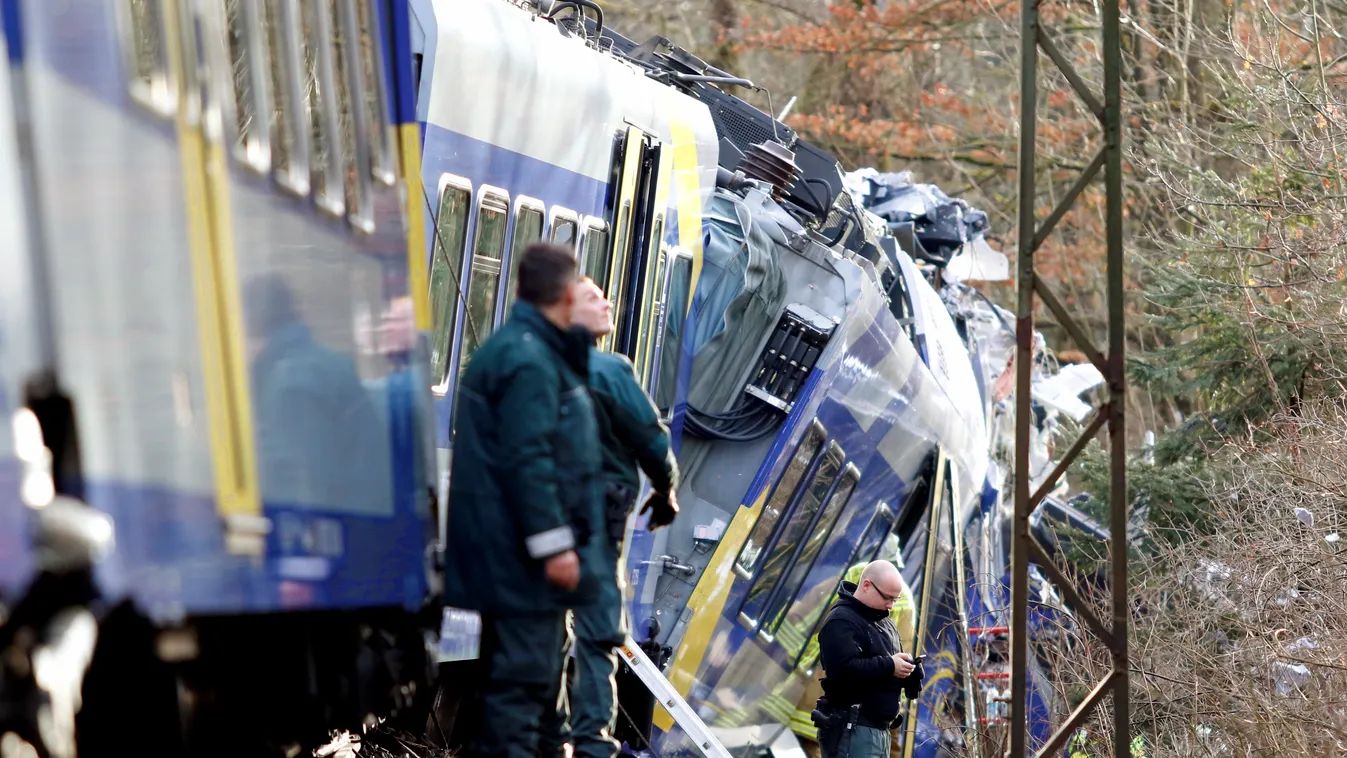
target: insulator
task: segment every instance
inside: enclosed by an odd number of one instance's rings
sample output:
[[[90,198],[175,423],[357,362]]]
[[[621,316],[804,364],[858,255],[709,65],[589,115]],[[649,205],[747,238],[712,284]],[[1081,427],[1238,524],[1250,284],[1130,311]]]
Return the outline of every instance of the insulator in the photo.
[[[747,177],[768,183],[773,187],[772,196],[778,200],[783,198],[799,178],[801,172],[794,160],[794,153],[779,142],[767,141],[750,147],[739,167]]]

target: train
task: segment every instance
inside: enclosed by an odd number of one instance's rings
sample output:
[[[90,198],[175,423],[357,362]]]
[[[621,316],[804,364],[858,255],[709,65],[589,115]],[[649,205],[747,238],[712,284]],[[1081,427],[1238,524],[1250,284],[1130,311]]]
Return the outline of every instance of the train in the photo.
[[[407,7],[401,2],[180,2],[176,0],[4,0],[6,97],[5,235],[21,229],[27,244],[6,244],[1,405],[26,438],[0,449],[0,583],[9,612],[0,644],[10,655],[1,710],[30,742],[73,754],[72,738],[53,734],[51,713],[70,712],[32,665],[79,641],[87,649],[62,664],[86,673],[73,694],[79,754],[285,755],[327,737],[328,727],[403,708],[429,668],[422,615],[433,577],[429,400],[419,389],[426,349],[405,306],[423,302],[419,252],[401,190],[417,166]],[[108,518],[112,533],[83,550],[92,559],[84,597],[43,609],[42,587],[70,573],[45,545],[86,527],[47,523],[55,506],[73,503]],[[97,623],[97,636],[61,641],[63,610],[78,608]],[[33,551],[13,539],[32,534]]]
[[[733,93],[755,85],[659,37],[639,43],[609,29],[596,3],[477,0],[0,0],[5,48],[0,124],[0,406],[15,432],[0,445],[0,726],[59,756],[119,751],[125,723],[138,723],[142,755],[296,754],[340,730],[423,718],[435,671],[456,382],[474,350],[508,313],[518,253],[535,240],[565,244],[613,301],[616,328],[602,347],[626,354],[669,425],[682,475],[676,525],[653,533],[632,516],[621,575],[636,642],[665,664],[664,675],[734,755],[784,754],[810,732],[797,713],[819,672],[812,637],[847,568],[882,555],[898,559],[918,599],[917,648],[928,655],[927,686],[899,737],[903,756],[979,755],[976,742],[996,715],[1009,561],[1005,492],[1013,417],[1000,387],[1011,351],[1006,315],[954,274],[974,261],[997,263],[985,242],[985,218],[951,198],[917,209],[918,184],[844,172],[835,158]],[[620,698],[636,712],[628,747],[658,755],[700,753],[669,715],[626,681]],[[1036,662],[1030,687],[1034,738],[1044,740],[1058,710],[1046,666]],[[1044,396],[1034,433],[1036,477],[1046,475],[1060,407]],[[1035,578],[1041,628],[1071,623],[1049,584]],[[71,656],[64,691],[29,665],[58,649]],[[1044,344],[1035,371],[1046,382],[1057,370]]]
[[[453,384],[474,347],[504,316],[513,257],[531,240],[574,244],[581,272],[594,278],[612,297],[617,328],[604,347],[625,353],[668,423],[682,474],[678,497],[683,509],[674,527],[650,533],[636,517],[628,525],[622,580],[636,642],[667,665],[663,673],[727,748],[743,756],[778,745],[784,733],[813,734],[797,717],[818,665],[810,641],[847,568],[879,556],[896,536],[907,580],[920,598],[919,648],[930,655],[927,689],[908,717],[903,756],[968,755],[970,738],[1005,719],[996,702],[1005,671],[1004,627],[1007,623],[1008,516],[1002,499],[1011,452],[1012,411],[993,386],[1005,377],[1013,339],[1007,315],[950,274],[974,265],[999,267],[985,240],[986,216],[925,187],[844,174],[836,159],[732,92],[755,86],[658,36],[640,44],[608,28],[593,3],[530,4],[485,0],[412,0],[420,62],[417,115],[425,136],[421,178],[428,217],[437,444],[441,472],[452,455]],[[629,748],[661,755],[698,753],[669,713],[658,707],[649,726],[630,733]],[[1033,739],[1046,740],[1057,704],[1045,669],[1036,662],[1031,690]],[[1037,405],[1035,477],[1046,476],[1059,409],[1048,401]],[[1071,622],[1049,584],[1035,576],[1035,628],[1046,631]],[[1037,354],[1036,378],[1046,382],[1057,370],[1045,345]],[[510,94],[477,108],[480,91]],[[921,196],[939,202],[904,213]]]

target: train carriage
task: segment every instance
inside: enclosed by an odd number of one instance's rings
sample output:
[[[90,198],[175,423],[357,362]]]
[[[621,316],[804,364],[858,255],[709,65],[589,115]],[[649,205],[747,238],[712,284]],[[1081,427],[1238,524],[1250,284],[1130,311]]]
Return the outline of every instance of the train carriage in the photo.
[[[934,756],[964,737],[977,718],[968,626],[969,565],[989,560],[961,539],[1001,517],[985,508],[990,446],[988,379],[970,360],[971,344],[918,264],[896,243],[862,252],[864,221],[844,196],[835,161],[784,126],[714,86],[752,84],[710,67],[661,39],[637,46],[573,4],[556,19],[534,4],[481,0],[411,0],[421,65],[417,110],[425,134],[421,181],[432,237],[428,246],[440,472],[447,477],[455,380],[476,346],[503,319],[513,287],[511,258],[531,240],[548,239],[574,245],[582,270],[603,284],[614,298],[618,330],[605,346],[628,354],[671,427],[681,470],[681,516],[672,528],[649,534],[635,517],[629,524],[623,577],[637,641],[674,655],[665,674],[731,749],[768,745],[798,718],[797,707],[818,666],[811,640],[844,572],[898,537],[920,608],[919,647],[932,653],[930,693],[910,712],[906,755]],[[662,709],[652,746],[661,754],[696,752]],[[640,729],[628,733],[633,748],[645,747]]]
[[[134,717],[165,738],[140,752],[218,754],[259,749],[285,754],[374,714],[416,715],[435,613],[416,614],[433,589],[449,506],[431,511],[430,482],[447,494],[455,383],[474,350],[509,312],[519,251],[544,238],[573,247],[581,268],[611,294],[617,328],[603,346],[627,354],[670,425],[682,473],[676,525],[653,533],[631,518],[622,576],[637,641],[673,655],[665,674],[729,748],[745,755],[795,730],[818,669],[814,636],[846,570],[899,550],[917,601],[916,649],[929,654],[927,691],[906,713],[905,757],[964,753],[983,709],[972,619],[998,619],[1006,602],[985,576],[1004,572],[1002,473],[994,461],[1004,420],[989,390],[1000,369],[956,302],[911,232],[893,234],[855,207],[833,158],[721,88],[750,85],[657,38],[640,46],[607,29],[592,4],[438,0],[0,0],[15,103],[0,92],[0,265],[23,275],[0,284],[0,407],[7,419],[47,352],[76,415],[80,470],[42,471],[42,457],[0,442],[0,603],[18,597],[34,568],[23,533],[34,510],[17,496],[29,480],[81,497],[116,523],[116,547],[98,567],[100,638],[84,688],[83,752],[116,751],[115,733]],[[633,747],[688,755],[696,750],[661,709],[654,735],[630,732]],[[31,125],[32,149],[18,151],[12,121]]]
[[[811,308],[826,318],[828,337],[796,396],[777,398],[789,404],[777,430],[752,442],[683,435],[679,455],[685,473],[679,495],[684,511],[675,527],[652,539],[650,567],[639,577],[644,603],[637,606],[635,618],[660,620],[660,640],[676,650],[667,675],[728,743],[771,744],[771,729],[786,729],[816,666],[816,651],[805,650],[845,570],[874,558],[888,533],[898,534],[904,547],[908,581],[920,596],[926,584],[944,585],[946,579],[927,575],[925,550],[933,519],[948,532],[967,523],[979,495],[987,464],[979,396],[965,352],[936,327],[920,332],[929,351],[946,353],[944,371],[960,381],[940,381],[893,315],[870,263],[804,241],[804,229],[784,224],[764,235],[748,234],[750,248],[764,244],[763,259],[787,271],[786,285],[756,325],[730,323],[724,306],[715,309],[699,287],[687,330],[696,335],[698,319],[724,320],[725,349],[744,355],[730,371],[714,359],[701,366],[711,347],[691,348],[691,382],[682,399],[684,412],[704,413],[736,402],[770,361],[769,346],[790,312]],[[905,282],[927,321],[950,318],[921,297],[930,285],[918,278]],[[719,193],[712,204],[753,206],[753,190],[742,200]],[[748,213],[749,226],[772,225],[771,216]],[[972,394],[951,395],[950,386],[972,387]],[[671,734],[661,750],[680,744]],[[673,726],[657,716],[657,726]]]
[[[421,219],[404,208],[405,168],[420,165],[405,128],[413,120],[407,8],[400,2],[265,0],[4,0],[7,37],[20,43],[34,148],[20,158],[35,178],[36,235],[49,274],[55,362],[76,411],[82,465],[77,487],[90,506],[114,517],[117,547],[98,568],[105,628],[86,687],[83,736],[93,750],[112,749],[128,695],[146,693],[145,712],[181,713],[186,743],[202,753],[232,749],[221,738],[241,720],[259,720],[245,740],[277,747],[325,737],[328,726],[395,709],[424,676],[425,643],[415,615],[427,598],[430,464],[428,403],[422,402],[424,348],[413,310],[425,325],[423,260],[411,250]],[[157,650],[152,663],[125,651]]]
[[[613,299],[616,330],[606,345],[630,355],[646,388],[657,393],[661,375],[666,396],[672,393],[672,353],[662,353],[663,334],[681,320],[668,303],[686,305],[701,248],[702,205],[714,184],[718,137],[703,104],[646,77],[639,67],[597,50],[582,30],[567,36],[535,12],[495,0],[414,0],[412,8],[420,39],[421,73],[417,109],[424,131],[421,192],[432,232],[427,251],[432,312],[431,373],[438,401],[437,422],[440,470],[447,473],[454,383],[473,350],[504,319],[513,296],[517,254],[531,242],[544,239],[574,246],[583,273],[594,278]]]

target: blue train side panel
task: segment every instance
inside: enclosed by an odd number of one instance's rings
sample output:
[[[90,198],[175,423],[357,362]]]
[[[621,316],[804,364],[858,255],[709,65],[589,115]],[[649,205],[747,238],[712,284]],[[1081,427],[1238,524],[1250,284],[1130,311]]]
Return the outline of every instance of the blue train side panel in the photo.
[[[255,439],[265,479],[287,469],[285,461],[309,458],[333,435],[321,429],[359,430],[358,449],[378,451],[368,460],[381,491],[370,503],[347,508],[312,497],[292,497],[264,481],[261,513],[271,524],[259,556],[232,555],[211,483],[193,288],[189,267],[182,145],[170,117],[156,117],[129,95],[114,3],[79,0],[58,5],[39,1],[22,3],[38,140],[36,162],[44,181],[43,216],[52,233],[52,266],[63,285],[56,306],[67,311],[59,341],[72,378],[88,465],[86,491],[90,504],[115,518],[117,550],[98,570],[109,597],[131,596],[154,618],[174,619],[186,614],[219,614],[384,606],[415,608],[426,596],[424,546],[432,530],[423,486],[418,483],[415,396],[425,385],[411,364],[362,344],[398,300],[409,296],[406,249],[396,189],[377,190],[370,205],[377,233],[359,235],[303,198],[288,196],[263,177],[231,164],[229,179],[241,290],[268,276],[282,277],[293,295],[296,325],[254,330],[265,310],[245,297],[243,326],[256,341],[247,369],[249,382],[262,382],[266,354],[296,360],[299,350],[349,365],[348,405],[364,407],[365,424],[283,430],[306,440],[301,446],[278,444],[274,429]],[[392,56],[391,2],[373,8],[383,30],[379,55]],[[320,459],[311,470],[341,481],[349,462]],[[408,105],[395,88],[388,99],[389,113],[405,114]],[[281,342],[282,333],[312,335],[292,352]],[[266,398],[267,388],[258,383],[251,396]],[[384,72],[398,68],[386,56]],[[319,392],[324,378],[310,377]]]
[[[20,498],[22,469],[16,453],[10,420],[18,407],[24,377],[37,366],[34,312],[36,294],[30,284],[26,208],[23,200],[15,116],[11,95],[10,76],[19,74],[22,66],[22,37],[19,33],[17,5],[13,0],[0,0],[0,100],[0,272],[5,272],[0,278],[0,602],[13,599],[25,586],[33,569],[33,560],[28,541],[29,511]]]

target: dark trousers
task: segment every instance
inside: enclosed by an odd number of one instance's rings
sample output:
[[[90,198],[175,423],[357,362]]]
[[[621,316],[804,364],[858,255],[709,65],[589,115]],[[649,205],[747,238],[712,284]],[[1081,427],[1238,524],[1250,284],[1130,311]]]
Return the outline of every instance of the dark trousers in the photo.
[[[573,634],[569,644],[574,650],[574,656],[565,678],[562,695],[554,712],[544,719],[540,744],[540,755],[544,758],[555,758],[562,755],[562,745],[567,741],[571,742],[575,758],[613,758],[621,746],[613,736],[617,710],[615,676],[617,669],[616,647],[624,641],[613,637],[613,630],[621,628],[621,606],[602,604],[573,610]]]
[[[515,614],[484,617],[481,656],[486,678],[482,685],[480,723],[474,726],[466,753],[473,758],[534,758],[539,745],[539,725],[545,714],[555,710],[562,667],[562,649],[565,639],[565,615],[562,611],[534,614]]]
[[[889,731],[863,726],[855,725],[848,735],[843,735],[839,744],[836,754],[829,754],[826,750],[822,752],[823,758],[889,758],[891,747],[891,737]]]

